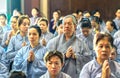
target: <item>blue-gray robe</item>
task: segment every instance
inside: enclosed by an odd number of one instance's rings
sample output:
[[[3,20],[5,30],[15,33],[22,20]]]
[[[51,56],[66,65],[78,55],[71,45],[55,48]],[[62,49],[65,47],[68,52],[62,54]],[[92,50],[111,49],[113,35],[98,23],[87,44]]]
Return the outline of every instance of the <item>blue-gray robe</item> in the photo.
[[[7,72],[9,72],[6,66],[0,62],[0,78],[8,78],[9,73]]]
[[[95,59],[91,61],[86,64],[83,68],[80,74],[79,78],[101,78],[101,77],[102,69],[101,71],[102,67],[102,66],[98,64],[99,63],[95,60],[97,59]],[[109,63],[111,71],[111,75],[110,78],[120,78],[120,64],[117,63],[117,62],[110,60]]]
[[[75,53],[76,57],[76,59],[71,58],[65,59],[65,64],[62,70],[64,72],[71,76],[73,78],[78,78],[80,72],[84,64],[91,60],[91,54],[89,49],[84,42],[83,42],[78,38],[74,35],[67,41],[66,42],[65,37],[63,33],[62,35],[58,35],[58,36],[54,38],[49,41],[47,46],[48,50],[57,50],[65,54],[69,46],[73,46],[72,47]]]
[[[112,20],[115,22],[116,26],[116,27],[119,31],[120,27],[120,19],[116,18]]]
[[[47,33],[41,34],[40,41],[41,45],[42,43],[42,39],[45,39],[46,41],[46,43],[49,43],[47,42],[55,36],[51,33],[49,32],[45,32]],[[42,46],[43,46],[43,45],[42,44]]]
[[[9,68],[10,63],[14,60],[15,55],[17,54],[18,50],[22,48],[22,43],[25,42],[26,42],[27,46],[29,44],[28,37],[27,36],[23,37],[20,35],[20,33],[12,37],[9,43],[7,51],[3,56],[2,58],[2,62]]]
[[[2,57],[5,53],[5,49],[4,48],[0,46],[0,62],[2,58]]]
[[[70,76],[62,72],[60,72],[57,76],[56,78],[72,78]],[[41,78],[50,78],[50,76],[48,70],[45,74],[40,77]]]
[[[27,76],[27,78],[38,78],[45,73],[46,73],[47,69],[43,60],[43,58],[47,50],[45,47],[40,46],[40,44],[34,48],[30,48],[32,47],[29,45],[24,47],[19,50],[14,59],[13,66],[13,70],[16,70],[17,72],[17,70],[25,72],[25,73]],[[35,58],[33,62],[28,62],[27,60],[29,53],[31,50],[34,52],[35,56]]]
[[[93,42],[94,34],[93,36],[92,31],[86,38],[82,33],[77,35],[78,39],[79,38],[86,43],[86,44],[90,50],[92,54],[93,57],[95,54],[93,48]]]
[[[116,39],[114,39],[114,44],[117,48],[117,55],[116,53],[117,57],[116,55],[116,61],[120,63],[120,37]]]
[[[120,30],[118,30],[113,36],[114,39],[120,38]]]

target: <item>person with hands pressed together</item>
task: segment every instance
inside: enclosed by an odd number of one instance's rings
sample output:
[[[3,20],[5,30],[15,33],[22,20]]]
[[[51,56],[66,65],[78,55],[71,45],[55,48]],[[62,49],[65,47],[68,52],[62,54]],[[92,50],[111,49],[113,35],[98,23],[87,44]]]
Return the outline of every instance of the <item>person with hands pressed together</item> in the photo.
[[[14,62],[14,58],[18,51],[19,50],[23,47],[27,45],[28,43],[29,45],[28,37],[27,36],[28,28],[30,24],[30,21],[28,16],[27,15],[23,15],[19,17],[17,21],[17,25],[19,30],[17,31],[19,31],[16,35],[11,38],[7,49],[6,53],[4,54],[2,59],[4,64],[9,68],[7,69],[11,70],[12,66],[11,68],[12,64],[13,60]]]
[[[96,58],[93,60],[87,63],[83,68],[80,74],[79,78],[120,78],[120,70],[119,72],[120,68],[120,64],[119,64],[113,60],[110,60],[109,57],[112,49],[113,43],[113,39],[111,35],[107,33],[104,33],[100,32],[102,33],[97,33],[94,38],[94,47],[96,54]]]
[[[49,23],[47,19],[48,18],[43,17],[45,18],[42,18],[38,19],[38,26],[40,27],[42,34],[41,35],[40,42],[42,46],[46,46],[49,40],[53,38],[54,35],[48,31],[48,27]]]
[[[16,55],[14,59],[13,66],[13,70],[20,71],[18,70],[25,72],[25,73],[27,76],[27,78],[38,78],[42,75],[47,71],[47,69],[43,60],[44,54],[46,53],[47,49],[44,47],[40,45],[39,41],[41,36],[41,32],[40,27],[35,25],[36,26],[30,26],[28,30],[28,37],[30,44],[20,49]]]
[[[76,55],[75,57],[75,51],[74,53],[73,49],[71,45],[67,50],[66,55],[65,53],[66,58],[71,58],[75,59]]]
[[[78,38],[75,34],[76,26],[77,22],[75,17],[72,15],[68,15],[64,17],[63,20],[63,34],[57,36],[50,40],[49,41],[46,47],[49,49],[47,50],[53,51],[51,50],[56,50],[61,52],[64,53],[65,57],[65,63],[62,70],[63,72],[68,74],[69,75],[73,78],[78,78],[83,65],[89,61],[91,60],[91,56],[90,56],[91,54],[89,49],[87,45]]]
[[[3,37],[2,44],[1,44],[3,48],[5,48],[6,51],[10,40],[13,36],[17,35],[18,30],[17,21],[19,17],[17,16],[12,16],[10,22],[10,23],[12,30],[5,32]]]

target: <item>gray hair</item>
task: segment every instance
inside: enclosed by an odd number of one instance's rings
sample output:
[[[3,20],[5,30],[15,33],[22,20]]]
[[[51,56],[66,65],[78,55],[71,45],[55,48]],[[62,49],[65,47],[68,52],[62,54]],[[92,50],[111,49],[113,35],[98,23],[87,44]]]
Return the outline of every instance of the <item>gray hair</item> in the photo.
[[[67,18],[72,18],[73,24],[76,25],[77,25],[77,20],[75,16],[71,15],[68,15],[64,17],[63,20],[62,24],[64,24],[64,20]]]

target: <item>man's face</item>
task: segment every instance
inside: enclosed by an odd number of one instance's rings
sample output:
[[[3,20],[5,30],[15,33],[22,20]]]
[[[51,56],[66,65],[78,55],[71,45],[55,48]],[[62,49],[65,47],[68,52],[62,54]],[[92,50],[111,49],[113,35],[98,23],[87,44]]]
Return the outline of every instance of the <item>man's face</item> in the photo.
[[[64,34],[69,35],[73,35],[73,34],[75,31],[75,27],[76,27],[73,23],[73,22],[72,18],[68,17],[69,18],[64,19],[64,25],[63,26]]]
[[[60,58],[57,56],[53,56],[50,58],[51,59],[46,62],[46,67],[47,67],[49,72],[51,76],[55,76],[58,75],[61,70],[61,69],[63,65],[61,62]]]

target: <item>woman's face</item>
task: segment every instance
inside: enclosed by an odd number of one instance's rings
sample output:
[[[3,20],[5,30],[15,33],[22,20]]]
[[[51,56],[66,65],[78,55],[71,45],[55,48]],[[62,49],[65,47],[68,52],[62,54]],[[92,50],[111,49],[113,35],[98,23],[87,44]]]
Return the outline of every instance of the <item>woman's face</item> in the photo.
[[[45,21],[40,21],[39,24],[40,28],[42,32],[42,33],[46,33],[47,31],[48,26],[47,25]]]
[[[61,70],[61,69],[63,65],[61,62],[60,58],[57,56],[53,56],[50,58],[51,59],[47,61],[46,65],[51,76],[55,76],[58,75]]]
[[[111,22],[109,21],[106,22],[106,27],[108,31],[112,31],[113,27],[111,26]]]
[[[90,28],[82,28],[82,34],[86,37],[88,37],[90,33]]]
[[[97,12],[93,15],[99,17],[100,19],[100,12]]]
[[[5,24],[6,20],[7,19],[3,16],[0,16],[0,24]]]
[[[33,17],[36,17],[38,15],[38,11],[36,9],[32,9],[31,13]]]
[[[30,25],[30,21],[27,19],[23,19],[23,21],[21,25],[20,24],[19,28],[22,33],[27,33],[29,25]]]
[[[53,15],[54,20],[57,21],[59,17],[59,14],[56,12],[54,12]]]
[[[120,9],[118,9],[116,13],[116,17],[120,18]]]
[[[111,46],[110,42],[109,42],[107,37],[104,38],[99,41],[98,42],[95,47],[96,55],[97,55],[97,59],[102,60],[108,60],[108,59],[110,55],[111,49],[112,49]]]
[[[17,28],[17,19],[16,18],[12,18],[11,21],[11,26],[13,30],[16,30]]]
[[[58,35],[59,34],[63,34],[63,25],[61,23],[57,28]]]
[[[112,48],[110,55],[110,57],[108,57],[112,60],[115,60],[116,58],[116,54],[117,56],[116,52],[117,53],[115,48]]]
[[[38,31],[34,28],[30,28],[28,31],[28,38],[31,44],[38,44],[39,42],[39,37],[40,39]]]

